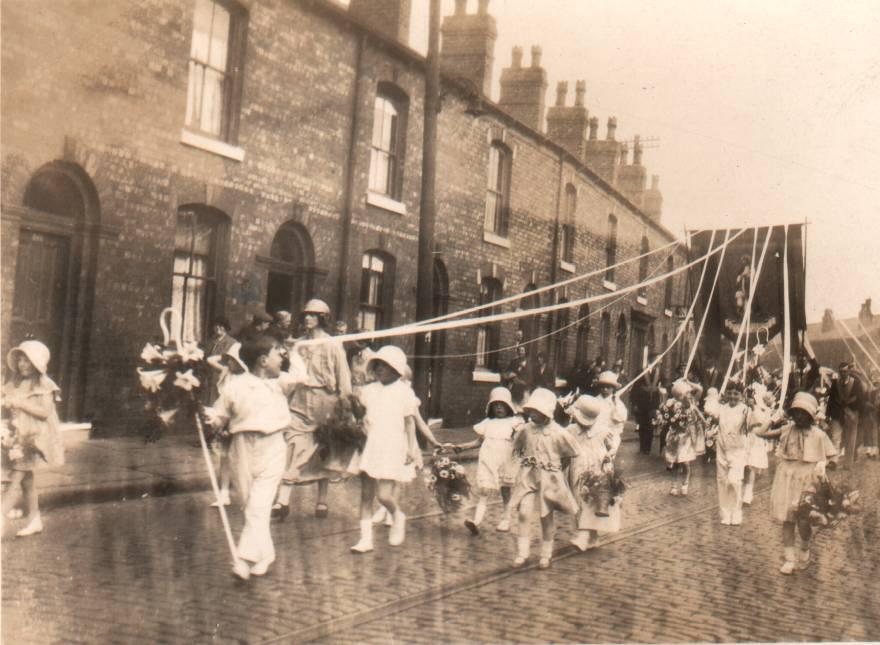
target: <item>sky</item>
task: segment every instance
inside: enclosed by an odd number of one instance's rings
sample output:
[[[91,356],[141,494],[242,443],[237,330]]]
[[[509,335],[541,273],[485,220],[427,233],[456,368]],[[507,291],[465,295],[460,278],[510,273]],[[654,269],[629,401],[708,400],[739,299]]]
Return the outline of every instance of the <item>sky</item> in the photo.
[[[531,45],[541,45],[548,78],[547,105],[553,105],[557,80],[569,80],[569,106],[573,101],[575,80],[586,80],[586,107],[600,122],[599,137],[604,139],[607,117],[618,117],[617,139],[658,137],[659,147],[645,149],[643,162],[650,174],[658,174],[663,195],[663,223],[679,237],[685,229],[807,222],[807,319],[817,322],[827,307],[840,319],[855,316],[865,298],[873,297],[874,311],[880,313],[880,14],[880,0],[734,0],[490,0],[489,12],[496,17],[499,35],[496,43],[492,99],[498,99],[498,77],[515,45],[524,47],[524,65],[529,65]],[[413,0],[411,46],[423,53],[427,50],[428,0]],[[443,0],[443,15],[454,13],[454,0]],[[468,12],[475,13],[477,0],[469,0]]]

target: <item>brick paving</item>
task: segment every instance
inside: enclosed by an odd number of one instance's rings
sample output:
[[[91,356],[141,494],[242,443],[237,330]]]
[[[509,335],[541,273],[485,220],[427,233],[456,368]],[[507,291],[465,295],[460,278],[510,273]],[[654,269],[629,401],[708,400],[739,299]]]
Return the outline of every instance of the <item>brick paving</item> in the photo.
[[[405,487],[404,505],[410,516],[406,543],[395,550],[386,544],[385,528],[377,530],[377,552],[357,557],[347,551],[356,538],[357,481],[331,486],[331,516],[322,522],[311,517],[314,490],[297,491],[291,519],[272,528],[279,556],[269,576],[243,584],[233,581],[219,519],[202,494],[70,507],[46,515],[46,533],[26,540],[3,540],[3,642],[211,642],[390,641],[640,641],[778,639],[799,634],[797,619],[753,629],[752,616],[778,617],[780,608],[792,610],[801,599],[779,592],[809,588],[798,580],[817,576],[827,588],[809,607],[841,607],[851,628],[841,632],[836,616],[816,638],[878,636],[878,619],[845,596],[844,581],[852,580],[857,591],[876,593],[877,553],[865,549],[877,530],[877,507],[820,537],[819,564],[802,576],[784,581],[775,571],[779,564],[778,529],[767,521],[766,496],[760,496],[745,528],[725,528],[714,520],[714,470],[697,468],[691,495],[685,499],[668,497],[668,484],[657,459],[627,455],[632,486],[625,505],[623,538],[585,556],[566,557],[571,521],[563,518],[556,545],[561,555],[549,572],[510,570],[515,537],[490,530],[473,539],[461,525],[464,515],[442,516],[420,484]],[[828,564],[842,558],[841,543],[857,562],[837,571]],[[873,475],[864,482],[876,499],[880,466],[873,465]],[[499,506],[490,507],[487,527],[496,522]],[[233,529],[240,525],[239,513],[232,511]]]

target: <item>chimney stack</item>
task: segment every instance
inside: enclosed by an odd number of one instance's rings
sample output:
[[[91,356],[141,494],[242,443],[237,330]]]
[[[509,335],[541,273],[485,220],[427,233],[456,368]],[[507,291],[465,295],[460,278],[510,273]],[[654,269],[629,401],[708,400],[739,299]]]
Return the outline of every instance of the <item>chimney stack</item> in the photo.
[[[411,9],[411,0],[350,0],[348,12],[353,16],[373,29],[405,45],[409,46],[409,40]]]
[[[607,130],[606,141],[615,141],[615,137],[617,125],[617,121],[616,117],[608,117],[607,126]]]
[[[572,108],[565,105],[568,86],[567,81],[560,81],[557,86],[557,92],[556,105],[547,110],[547,136],[577,157],[579,160],[583,160],[586,144],[586,135],[589,121],[587,109],[583,105],[583,97],[585,90],[585,81],[577,81],[575,104]]]
[[[620,169],[618,178],[619,188],[628,198],[633,204],[640,208],[643,208],[643,200],[645,192],[647,176],[645,167],[641,165],[642,155],[642,146],[640,142],[640,137],[637,133],[634,138],[633,147],[633,161],[631,165],[625,165]]]
[[[497,36],[496,19],[488,13],[488,0],[480,0],[477,14],[467,14],[467,0],[456,0],[455,15],[445,17],[441,28],[442,39],[440,62],[442,72],[453,78],[460,77],[469,80],[483,96],[489,96],[491,92],[492,73],[494,61],[494,47]]]
[[[823,332],[828,332],[834,329],[834,317],[832,309],[825,309],[823,315],[822,324],[822,328],[821,328]]]
[[[589,122],[589,138],[586,143],[583,157],[586,164],[592,170],[613,186],[617,186],[619,173],[621,169],[621,157],[626,158],[628,151],[624,150],[624,145],[615,140],[617,122],[616,117],[609,117],[607,124],[607,135],[605,140],[598,140],[597,136],[598,126],[598,119],[594,117]]]
[[[500,80],[501,91],[498,106],[512,116],[537,131],[543,131],[543,124],[547,83],[546,72],[541,66],[541,47],[533,46],[531,51],[532,57],[531,66],[527,68],[521,67],[522,55],[522,48],[514,47],[512,55],[512,66],[502,70]]]
[[[642,209],[644,213],[657,222],[661,221],[662,209],[662,204],[663,200],[661,191],[659,189],[659,175],[652,175],[651,180],[651,187],[644,192]]]

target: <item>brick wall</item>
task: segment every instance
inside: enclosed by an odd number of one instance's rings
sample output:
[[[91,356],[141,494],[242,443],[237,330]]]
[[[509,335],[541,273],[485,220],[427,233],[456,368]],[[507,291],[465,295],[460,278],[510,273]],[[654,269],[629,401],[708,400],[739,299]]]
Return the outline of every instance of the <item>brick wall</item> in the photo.
[[[364,32],[335,9],[293,0],[256,0],[250,3],[238,145],[245,151],[244,161],[236,161],[181,143],[192,27],[192,4],[165,0],[89,3],[61,0],[47,4],[13,3],[4,7],[2,54],[2,132],[3,274],[3,345],[9,347],[18,234],[27,221],[6,215],[7,206],[21,205],[28,181],[43,165],[61,160],[82,171],[94,186],[99,207],[91,233],[97,250],[90,327],[72,341],[87,348],[80,415],[93,415],[100,432],[133,432],[141,422],[139,390],[132,368],[144,341],[158,333],[157,314],[169,304],[177,206],[206,203],[228,217],[229,252],[223,275],[222,310],[236,326],[265,302],[267,269],[256,256],[268,256],[274,235],[287,220],[301,223],[311,236],[319,275],[314,294],[335,304],[340,271],[345,272],[347,310],[341,316],[354,326],[359,294],[362,253],[376,248],[394,256],[397,264],[392,322],[396,325],[414,321],[422,129],[423,64],[418,58],[369,34],[362,55],[353,155],[351,235],[346,258],[341,257],[340,229],[344,208],[358,42]],[[437,248],[448,273],[452,310],[475,304],[479,297],[478,272],[496,271],[507,295],[521,292],[533,278],[539,286],[566,275],[553,267],[552,250],[561,180],[574,182],[578,190],[576,262],[578,273],[603,266],[605,223],[610,212],[620,219],[618,258],[635,255],[646,232],[654,249],[670,236],[636,212],[623,198],[540,136],[492,109],[479,119],[466,113],[467,100],[447,93],[440,116],[437,182]],[[378,82],[393,83],[409,96],[402,199],[406,215],[366,204],[373,103]],[[500,132],[513,152],[509,249],[482,241],[489,139]],[[481,412],[490,384],[472,382],[473,356],[447,360],[442,387],[443,406],[451,423],[471,422]],[[612,307],[613,317],[640,307],[657,319],[658,330],[671,326],[661,311],[663,286],[650,289],[646,308],[630,297]],[[466,329],[447,333],[447,354],[474,354],[476,332]],[[570,299],[601,288],[601,275],[569,290]],[[512,345],[517,323],[502,325],[501,346]],[[618,285],[636,281],[638,266],[619,272]],[[598,347],[598,317],[591,319],[591,346]],[[575,331],[571,329],[568,346],[574,350]],[[411,351],[409,337],[400,343]]]

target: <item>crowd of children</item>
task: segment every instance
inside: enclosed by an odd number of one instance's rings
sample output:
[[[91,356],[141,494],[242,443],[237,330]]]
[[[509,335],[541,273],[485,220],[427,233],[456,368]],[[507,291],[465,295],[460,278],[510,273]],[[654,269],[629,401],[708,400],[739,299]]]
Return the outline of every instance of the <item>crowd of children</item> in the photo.
[[[618,375],[607,370],[595,377],[596,395],[579,395],[561,401],[552,390],[537,387],[516,406],[509,389],[497,386],[490,392],[484,419],[474,426],[475,441],[440,445],[421,416],[405,352],[390,344],[373,351],[359,346],[352,356],[327,332],[329,309],[322,301],[310,301],[301,315],[307,339],[325,341],[298,346],[267,333],[247,333],[242,344],[229,339],[207,361],[216,371],[207,382],[204,417],[215,429],[214,448],[220,456],[220,494],[215,504],[228,505],[231,479],[242,502],[244,520],[232,572],[242,579],[265,574],[276,557],[270,530],[271,518],[286,519],[293,484],[318,483],[316,517],[326,517],[329,478],[360,477],[361,491],[359,515],[360,538],[350,551],[363,554],[374,550],[373,524],[385,521],[390,527],[388,544],[398,547],[405,539],[406,516],[399,500],[401,485],[411,482],[422,464],[417,434],[447,451],[478,448],[473,515],[463,522],[470,534],[479,535],[492,497],[499,494],[504,505],[496,531],[517,531],[515,568],[530,558],[532,524],[539,521],[541,533],[538,567],[549,568],[553,552],[557,514],[571,515],[576,537],[571,543],[583,552],[597,545],[599,532],[615,533],[621,529],[622,484],[614,464],[629,411],[619,395]],[[672,384],[669,398],[659,406],[652,425],[664,441],[663,453],[672,478],[670,496],[688,496],[692,462],[713,448],[721,525],[743,524],[743,505],[751,505],[756,478],[769,467],[768,453],[776,441],[777,464],[771,494],[771,516],[783,525],[785,575],[808,566],[812,526],[796,513],[799,501],[812,483],[825,477],[825,468],[839,452],[819,424],[823,405],[809,392],[797,392],[785,413],[767,383],[757,378],[746,384],[732,379],[720,392],[683,378]],[[55,400],[59,389],[47,375],[49,349],[30,339],[9,352],[6,360],[13,377],[3,386],[4,430],[4,474],[10,486],[3,498],[3,516],[26,513],[27,522],[19,537],[42,531],[35,476],[40,465],[62,463]],[[324,451],[315,431],[347,397],[360,401],[363,443]],[[221,340],[228,332],[228,323],[217,330]]]

